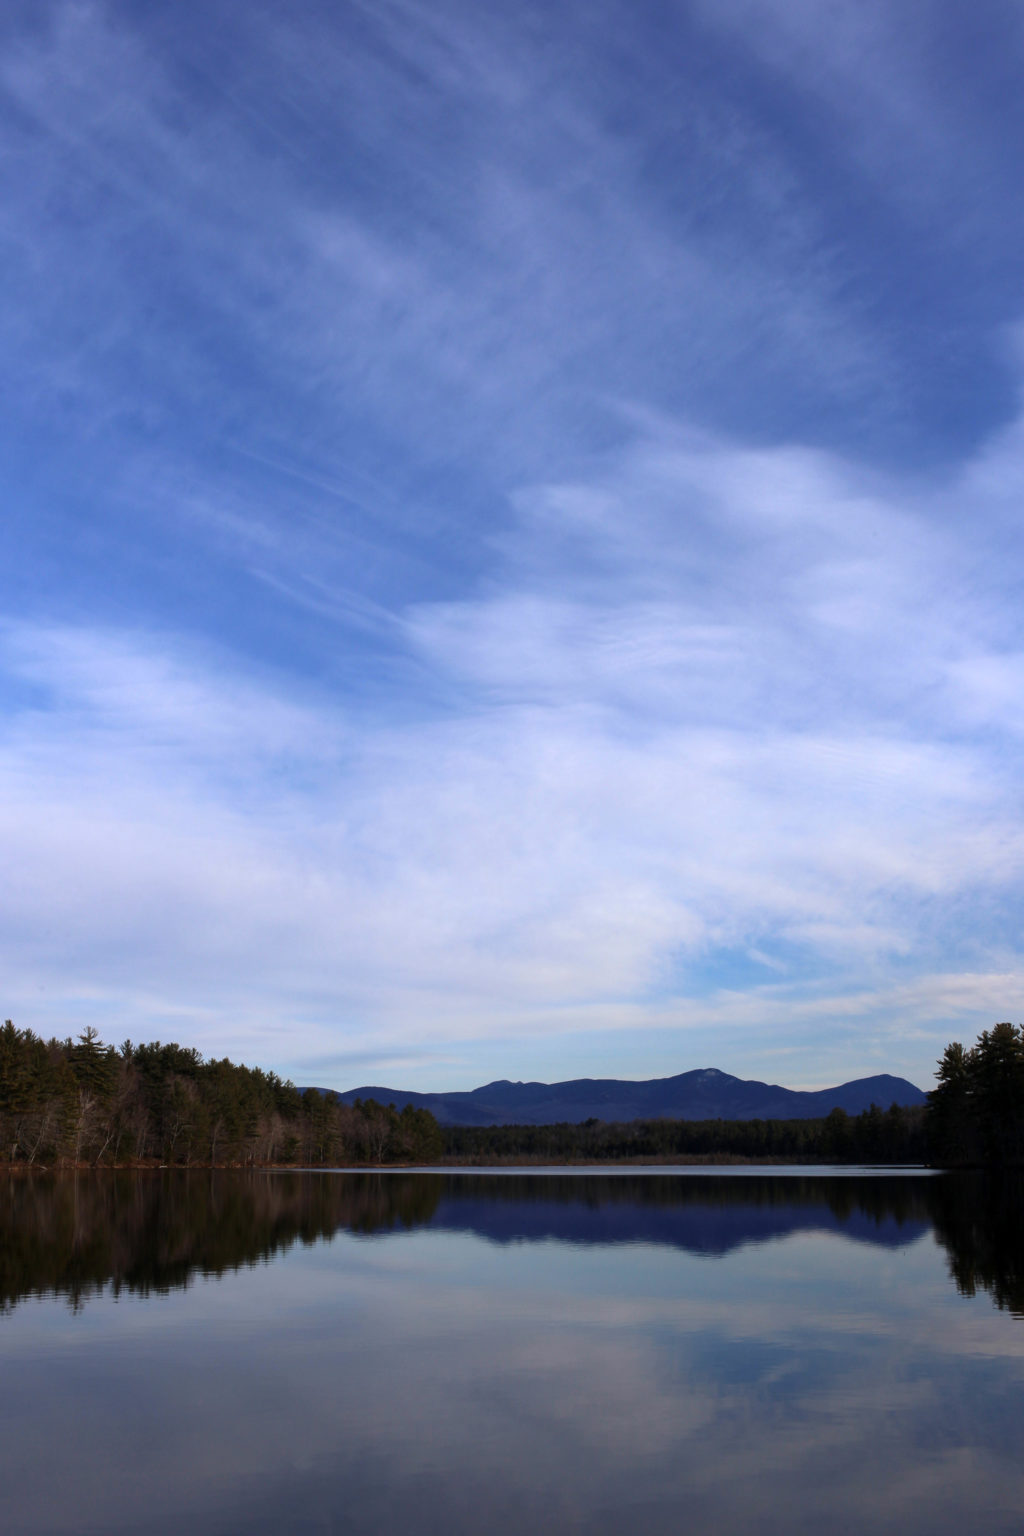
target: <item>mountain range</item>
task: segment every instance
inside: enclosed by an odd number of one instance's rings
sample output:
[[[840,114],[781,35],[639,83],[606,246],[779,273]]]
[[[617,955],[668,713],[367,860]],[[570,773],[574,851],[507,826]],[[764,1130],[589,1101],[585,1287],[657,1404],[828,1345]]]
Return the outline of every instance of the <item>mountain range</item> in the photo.
[[[754,1080],[744,1080],[713,1068],[692,1070],[671,1077],[641,1081],[586,1078],[555,1083],[496,1081],[467,1092],[422,1093],[368,1085],[335,1094],[343,1103],[371,1098],[402,1110],[407,1104],[428,1109],[442,1125],[474,1125],[581,1123],[589,1119],[624,1122],[640,1119],[731,1120],[816,1118],[827,1115],[834,1107],[855,1115],[875,1104],[885,1110],[891,1105],[912,1106],[926,1103],[926,1094],[907,1080],[886,1073],[854,1080],[832,1088],[813,1091],[794,1090]]]

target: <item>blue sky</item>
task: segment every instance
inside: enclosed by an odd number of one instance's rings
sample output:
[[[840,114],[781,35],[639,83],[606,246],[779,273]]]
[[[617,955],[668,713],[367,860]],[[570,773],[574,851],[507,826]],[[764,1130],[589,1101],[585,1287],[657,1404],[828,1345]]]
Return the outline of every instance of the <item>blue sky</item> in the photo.
[[[1018,5],[727,0],[656,4],[264,3],[9,2],[0,18],[0,305],[3,616],[0,626],[0,956],[4,1014],[49,1035],[95,1023],[107,1039],[172,1038],[320,1083],[452,1088],[503,1077],[652,1076],[708,1065],[803,1087],[888,1069],[927,1083],[943,1043],[1019,1013],[1024,968],[1024,636],[1021,615],[1024,317],[1024,17]]]

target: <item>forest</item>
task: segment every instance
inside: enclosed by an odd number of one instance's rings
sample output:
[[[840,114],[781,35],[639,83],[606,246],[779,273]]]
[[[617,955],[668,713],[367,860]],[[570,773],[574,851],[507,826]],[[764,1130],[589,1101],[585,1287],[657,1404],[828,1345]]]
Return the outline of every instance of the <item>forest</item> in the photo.
[[[444,1150],[450,1160],[480,1165],[508,1162],[563,1162],[569,1160],[604,1162],[752,1161],[812,1163],[918,1163],[927,1160],[926,1110],[894,1105],[883,1112],[877,1105],[855,1117],[838,1108],[822,1119],[697,1121],[654,1119],[615,1123],[592,1119],[579,1124],[565,1123],[543,1126],[441,1127]]]
[[[104,1044],[89,1027],[74,1041],[45,1041],[8,1020],[0,1031],[0,1162],[31,1167],[148,1164],[255,1166],[281,1163],[318,1166],[358,1163],[378,1164],[436,1161],[442,1150],[438,1126],[430,1112],[409,1106],[401,1112],[369,1100],[349,1105],[311,1089],[303,1093],[274,1074],[216,1059],[204,1060],[198,1051],[171,1044],[122,1045],[119,1049]]]
[[[837,1108],[823,1119],[694,1121],[657,1119],[612,1123],[597,1120],[541,1126],[441,1127],[428,1110],[357,1100],[353,1105],[313,1088],[302,1092],[273,1073],[203,1056],[177,1044],[105,1045],[90,1027],[73,1040],[44,1040],[8,1020],[0,1031],[0,1164],[28,1167],[161,1165],[194,1166],[317,1166],[446,1163],[686,1162],[933,1163],[942,1166],[1014,1166],[1024,1163],[1024,1031],[1010,1023],[998,1023],[969,1049],[956,1042],[946,1046],[927,1108],[873,1107],[856,1116]]]
[[[937,1081],[925,1108],[878,1107],[853,1116],[837,1108],[821,1119],[725,1121],[640,1120],[618,1125],[599,1121],[546,1126],[444,1127],[444,1150],[452,1159],[483,1164],[507,1161],[639,1161],[717,1160],[825,1163],[927,1163],[944,1167],[1016,1167],[1024,1165],[1024,1029],[1004,1021],[981,1033],[973,1048],[950,1042],[937,1066]]]
[[[928,1138],[932,1157],[946,1166],[1015,1166],[1024,1163],[1024,1030],[1006,1021],[982,1032],[973,1048],[965,1048],[959,1041],[948,1044],[938,1065],[937,1084],[928,1099]]]

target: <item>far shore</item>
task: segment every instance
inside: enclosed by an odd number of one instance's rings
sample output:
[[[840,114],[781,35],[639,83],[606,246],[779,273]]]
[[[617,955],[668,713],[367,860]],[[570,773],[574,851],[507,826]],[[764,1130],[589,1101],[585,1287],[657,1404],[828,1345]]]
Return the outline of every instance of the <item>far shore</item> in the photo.
[[[324,1165],[269,1162],[201,1162],[162,1164],[152,1160],[135,1160],[116,1163],[64,1162],[53,1164],[0,1163],[0,1171],[12,1175],[97,1172],[194,1172],[211,1171],[316,1173],[327,1172],[384,1172],[399,1171],[442,1172],[467,1168],[483,1170],[513,1168],[703,1167],[818,1167],[848,1166],[834,1160],[807,1157],[797,1160],[791,1157],[743,1157],[726,1154],[643,1156],[598,1159],[533,1156],[515,1156],[492,1158],[446,1158],[427,1164],[416,1162],[350,1162]],[[933,1164],[870,1164],[879,1167],[892,1167],[894,1171],[910,1167],[929,1167]]]

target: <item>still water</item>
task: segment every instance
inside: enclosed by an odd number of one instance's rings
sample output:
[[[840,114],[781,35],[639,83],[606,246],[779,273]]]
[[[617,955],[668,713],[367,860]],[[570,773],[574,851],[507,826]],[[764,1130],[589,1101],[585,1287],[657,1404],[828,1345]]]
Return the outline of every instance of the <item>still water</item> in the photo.
[[[1024,1212],[1020,1185],[946,1176],[633,1172],[612,1174],[172,1173],[19,1178],[0,1185],[0,1528],[9,1536],[45,1533],[447,1533],[711,1533],[1018,1532],[1024,1519]]]

